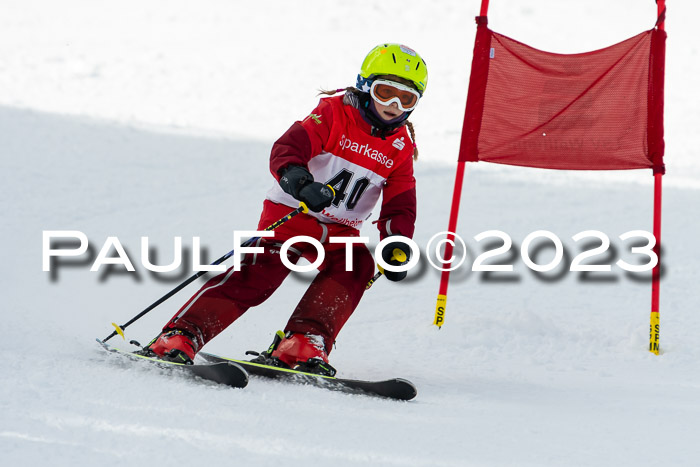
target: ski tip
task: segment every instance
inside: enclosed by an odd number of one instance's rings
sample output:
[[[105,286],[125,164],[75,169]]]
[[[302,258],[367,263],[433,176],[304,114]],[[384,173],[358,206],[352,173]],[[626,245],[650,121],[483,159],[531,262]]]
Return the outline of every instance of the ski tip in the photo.
[[[411,382],[405,379],[400,378],[396,378],[395,381],[401,386],[402,390],[397,392],[398,399],[407,401],[414,399],[417,395],[418,391],[416,386]]]

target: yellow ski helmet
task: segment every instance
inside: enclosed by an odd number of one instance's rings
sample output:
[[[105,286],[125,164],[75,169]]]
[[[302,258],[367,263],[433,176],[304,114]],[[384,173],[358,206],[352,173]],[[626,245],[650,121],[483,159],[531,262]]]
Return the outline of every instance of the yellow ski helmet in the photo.
[[[412,82],[422,97],[427,86],[428,76],[426,64],[419,54],[412,49],[404,45],[389,43],[385,43],[377,46],[372,49],[363,61],[360,72],[358,76],[358,88],[364,91],[369,89],[363,89],[367,84],[371,84],[371,80],[376,76],[381,75],[394,75]]]

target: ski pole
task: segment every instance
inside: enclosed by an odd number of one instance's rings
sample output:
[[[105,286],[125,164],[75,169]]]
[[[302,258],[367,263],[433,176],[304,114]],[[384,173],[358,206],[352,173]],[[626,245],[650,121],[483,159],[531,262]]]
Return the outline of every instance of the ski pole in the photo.
[[[395,248],[392,252],[391,260],[396,260],[401,263],[405,263],[407,259],[406,255],[400,248]],[[367,284],[366,286],[366,290],[370,289],[374,283],[384,274],[384,270],[381,266],[377,265],[378,269],[379,270]]]
[[[109,336],[101,341],[105,342],[117,335],[122,336],[125,340],[124,329],[177,293],[185,287],[209,271],[199,271],[193,275],[145,309],[126,323],[120,326],[115,323],[112,323],[115,329]],[[263,230],[268,231],[274,230],[294,217],[299,214],[308,212],[308,208],[305,203],[301,202],[299,207]],[[210,265],[219,265],[225,261],[233,255],[234,249],[227,253],[212,263]],[[253,237],[242,243],[240,247],[247,247],[256,241],[261,237]]]

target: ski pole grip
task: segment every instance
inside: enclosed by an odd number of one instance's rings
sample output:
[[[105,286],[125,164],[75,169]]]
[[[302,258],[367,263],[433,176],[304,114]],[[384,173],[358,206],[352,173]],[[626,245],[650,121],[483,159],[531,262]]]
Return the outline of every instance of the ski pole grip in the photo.
[[[404,263],[407,261],[407,257],[406,253],[402,250],[398,248],[395,248],[392,252],[392,260],[396,260],[402,263]]]
[[[391,260],[396,260],[404,264],[407,260],[407,256],[400,248],[395,248],[392,252],[392,256]],[[377,280],[384,274],[384,270],[378,263],[377,265],[378,271],[368,283],[366,286],[366,290],[370,288],[373,284]]]
[[[404,263],[407,259],[407,257],[405,253],[400,249],[397,248],[392,251],[392,256],[390,260],[396,260],[402,263]],[[378,269],[380,274],[384,274],[384,268],[378,264],[377,263],[377,267]]]

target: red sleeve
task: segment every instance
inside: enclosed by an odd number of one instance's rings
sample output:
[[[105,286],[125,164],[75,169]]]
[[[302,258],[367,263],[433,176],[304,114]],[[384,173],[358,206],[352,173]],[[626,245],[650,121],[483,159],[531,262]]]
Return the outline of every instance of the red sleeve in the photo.
[[[412,238],[415,229],[416,211],[416,183],[413,174],[413,159],[409,157],[389,175],[383,190],[383,199],[378,226],[381,240],[390,235],[401,235]]]
[[[333,117],[331,105],[322,98],[319,104],[302,122],[297,121],[275,142],[272,148],[270,162],[270,169],[274,177],[279,180],[279,172],[290,165],[297,165],[306,167],[309,160],[322,151],[330,133]]]

